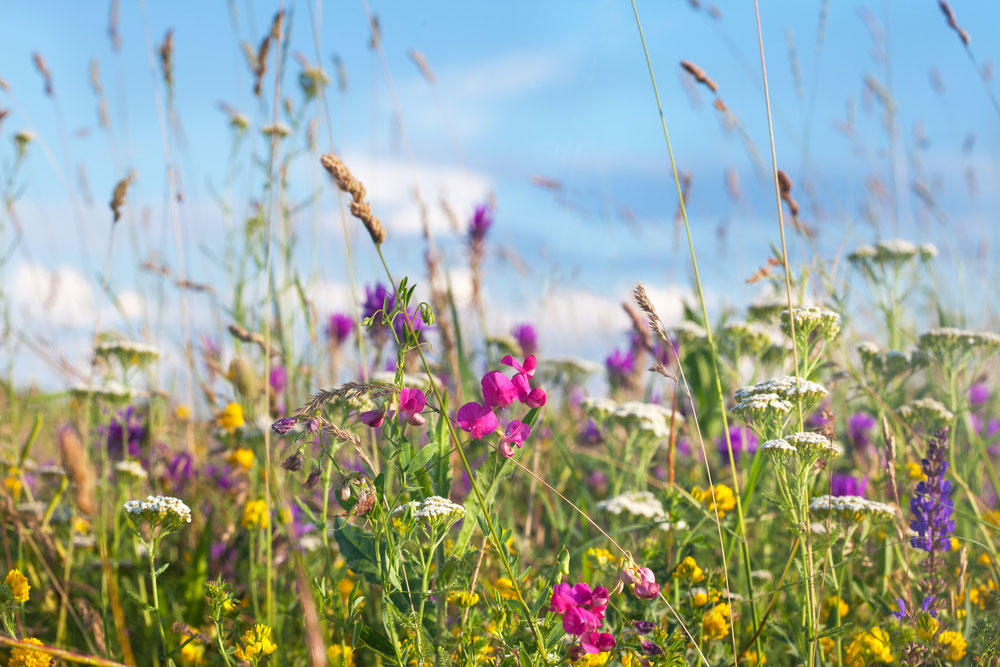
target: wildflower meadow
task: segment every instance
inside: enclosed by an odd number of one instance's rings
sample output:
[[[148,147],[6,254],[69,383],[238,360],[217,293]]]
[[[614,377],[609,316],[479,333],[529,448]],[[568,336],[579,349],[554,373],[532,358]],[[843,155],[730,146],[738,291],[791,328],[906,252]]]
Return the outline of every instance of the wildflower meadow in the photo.
[[[1000,116],[992,59],[1000,10],[969,1],[738,3],[631,0],[473,7],[379,1],[176,3],[117,0],[101,3],[13,3],[0,10],[0,286],[2,390],[0,394],[0,661],[11,666],[373,666],[1000,665],[1000,395],[996,223]]]

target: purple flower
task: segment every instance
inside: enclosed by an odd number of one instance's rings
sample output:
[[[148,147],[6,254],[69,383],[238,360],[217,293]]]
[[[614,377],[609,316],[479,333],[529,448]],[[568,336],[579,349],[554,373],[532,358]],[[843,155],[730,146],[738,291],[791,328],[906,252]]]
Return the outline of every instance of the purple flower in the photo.
[[[976,382],[971,385],[968,391],[968,397],[971,405],[976,406],[984,404],[988,402],[990,398],[990,390],[987,384],[982,382]]]
[[[733,425],[729,429],[729,438],[733,451],[734,461],[738,462],[744,449],[748,454],[752,454],[756,453],[759,442],[755,434],[747,428]],[[728,462],[728,452],[725,437],[716,438],[716,446],[722,459]]]
[[[382,283],[376,283],[376,286],[365,286],[365,297],[362,306],[362,318],[366,319],[374,316],[381,311],[388,313],[394,308],[395,302],[395,298]]]
[[[615,349],[605,360],[605,365],[608,376],[609,384],[614,388],[622,387],[628,384],[631,378],[636,362],[636,358],[631,348],[624,353],[619,349]]]
[[[990,439],[997,435],[1000,431],[1000,419],[996,418],[990,418],[987,424],[985,438]]]
[[[870,431],[875,427],[876,423],[875,419],[871,416],[862,412],[858,412],[847,419],[848,433],[848,439],[853,449],[860,451],[867,450],[871,444],[871,436]]]
[[[484,204],[476,207],[472,218],[469,223],[468,231],[469,239],[472,243],[480,243],[484,240],[487,233],[494,221],[491,208],[488,205]]]
[[[951,490],[951,482],[944,478],[949,464],[946,459],[948,444],[948,429],[941,429],[928,442],[927,456],[920,462],[927,479],[918,483],[910,503],[910,509],[914,516],[910,526],[919,536],[911,538],[911,546],[932,553],[950,551],[950,533],[954,531],[955,525],[951,517],[953,510],[953,502],[949,497]]]
[[[867,487],[868,481],[866,477],[857,478],[851,475],[839,474],[833,474],[831,482],[833,496],[857,496],[864,497]]]
[[[287,385],[287,374],[283,365],[277,364],[271,370],[269,381],[272,391],[276,394],[283,392]]]
[[[122,459],[124,454],[132,458],[137,458],[141,456],[142,447],[147,435],[142,419],[142,415],[132,406],[128,406],[125,410],[119,411],[116,416],[111,419],[106,427],[102,429],[106,435],[106,445],[109,457],[114,460]]]
[[[636,620],[633,623],[633,628],[637,635],[646,635],[653,631],[656,627],[656,623],[652,621]]]
[[[329,340],[333,343],[338,346],[342,345],[350,336],[354,328],[354,319],[347,315],[342,313],[333,313],[330,317],[326,332]]]
[[[171,482],[171,488],[180,492],[193,477],[192,462],[192,456],[184,451],[173,456],[171,460],[167,465],[167,475]]]
[[[296,419],[289,417],[284,417],[279,419],[272,424],[272,431],[278,435],[285,435],[293,429],[296,423]]]
[[[588,474],[586,480],[588,486],[595,495],[603,495],[606,490],[608,480],[607,476],[603,471],[595,469]]]
[[[516,340],[524,356],[534,355],[537,351],[537,334],[533,326],[527,323],[523,323],[514,327],[512,334]]]

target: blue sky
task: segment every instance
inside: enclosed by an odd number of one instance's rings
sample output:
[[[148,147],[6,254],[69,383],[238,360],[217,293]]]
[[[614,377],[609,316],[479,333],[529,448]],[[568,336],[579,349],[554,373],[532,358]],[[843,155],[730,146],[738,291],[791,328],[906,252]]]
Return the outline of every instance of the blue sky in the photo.
[[[440,244],[457,270],[465,254],[435,202],[443,196],[463,218],[490,193],[498,204],[493,242],[522,259],[526,273],[493,253],[487,277],[497,328],[553,312],[551,303],[570,304],[570,328],[612,335],[626,326],[617,304],[635,280],[643,280],[674,301],[691,287],[686,245],[674,243],[676,197],[630,4],[617,0],[583,3],[372,3],[415,160],[411,166],[393,122],[390,96],[360,3],[324,3],[314,24],[316,4],[291,2],[291,49],[316,62],[315,26],[324,68],[333,77],[332,54],[338,54],[349,76],[347,93],[328,88],[334,142],[369,187],[374,208],[390,229],[386,252],[398,272],[423,277],[416,210],[408,194],[416,177],[431,207]],[[15,210],[25,238],[3,269],[6,284],[38,288],[73,316],[58,316],[29,293],[14,299],[14,321],[26,331],[90,330],[111,219],[106,204],[114,183],[132,168],[137,175],[111,256],[110,285],[137,303],[134,313],[106,320],[126,334],[177,341],[178,332],[163,333],[164,308],[152,278],[137,271],[138,262],[151,257],[178,266],[164,198],[164,159],[154,86],[163,92],[159,73],[150,72],[146,27],[153,45],[174,29],[176,133],[171,134],[185,196],[179,212],[188,277],[223,288],[224,274],[209,256],[220,251],[227,230],[215,193],[224,191],[233,139],[219,101],[245,113],[257,128],[269,122],[274,79],[264,78],[265,101],[256,101],[240,42],[260,43],[277,3],[124,3],[120,7],[121,50],[115,53],[107,36],[108,8],[104,3],[9,3],[0,30],[0,107],[12,110],[0,127],[0,167],[5,177],[13,155],[12,133],[27,128],[39,137],[16,180],[22,188]],[[807,220],[819,229],[818,249],[826,257],[862,241],[898,236],[939,243],[949,267],[962,257],[969,275],[993,263],[991,224],[996,210],[1000,122],[973,64],[933,0],[914,2],[763,2],[762,15],[779,163],[792,177]],[[748,300],[760,290],[743,282],[765,260],[778,235],[752,2],[724,3],[719,20],[681,0],[638,2],[678,162],[693,178],[689,209],[704,280],[716,307]],[[303,154],[289,173],[293,200],[321,193],[316,205],[293,218],[299,269],[315,278],[317,309],[344,308],[347,277],[336,201],[314,157]],[[985,28],[1000,21],[996,3],[956,0],[952,4],[979,64],[997,59],[999,45]],[[254,130],[239,154],[238,174],[228,192],[236,221],[247,216],[249,199],[261,197],[262,173],[249,159],[266,155],[266,141]],[[706,88],[694,87],[677,63],[696,62],[718,83],[720,96],[765,162],[758,168],[738,132],[724,128]],[[877,229],[859,215],[873,177],[891,191],[891,156],[895,159],[897,216],[885,200],[874,205]],[[865,89],[867,75],[892,92],[897,112],[892,156],[880,104]],[[97,99],[87,79],[91,60],[97,61],[113,127],[109,135],[97,126]],[[354,225],[357,281],[362,284],[380,278],[370,249]],[[915,180],[927,185],[947,217],[947,225],[930,219],[910,189]],[[222,322],[204,298],[194,305],[195,329],[213,331]],[[47,97],[30,57],[41,52],[53,76],[57,104]],[[298,62],[290,56],[282,89],[299,107]],[[407,55],[412,47],[423,53],[437,76],[430,87]],[[600,347],[581,333],[567,349],[598,356]],[[534,175],[556,180],[565,188],[560,197],[531,183]],[[729,171],[739,175],[741,198],[732,202],[725,190]],[[829,8],[821,49],[817,39],[822,6]],[[90,204],[78,183],[79,165],[85,165]],[[319,149],[329,150],[325,121],[320,115]],[[793,42],[801,83],[797,86],[788,52]],[[854,116],[852,139],[834,128]],[[974,168],[979,190],[969,191],[965,172]],[[943,94],[930,83],[932,68],[944,83]],[[301,132],[285,148],[305,148]]]

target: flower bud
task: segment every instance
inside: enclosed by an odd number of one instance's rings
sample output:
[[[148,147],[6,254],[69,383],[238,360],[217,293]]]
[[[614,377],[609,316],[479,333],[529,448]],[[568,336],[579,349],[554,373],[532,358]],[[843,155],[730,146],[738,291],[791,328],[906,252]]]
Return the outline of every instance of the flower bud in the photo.
[[[285,435],[291,431],[296,424],[296,420],[291,417],[284,417],[274,422],[271,427],[273,432],[281,436]]]
[[[321,471],[319,466],[314,466],[314,467],[307,478],[304,484],[304,488],[310,489],[314,488],[321,480]]]
[[[282,467],[287,470],[293,472],[297,472],[302,469],[304,462],[304,458],[301,450],[298,450],[282,462]]]

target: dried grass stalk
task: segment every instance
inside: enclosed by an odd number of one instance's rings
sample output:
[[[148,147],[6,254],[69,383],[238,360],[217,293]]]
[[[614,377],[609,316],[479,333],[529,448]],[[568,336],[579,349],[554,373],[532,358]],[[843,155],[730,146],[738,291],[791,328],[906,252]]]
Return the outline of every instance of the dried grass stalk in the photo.
[[[87,516],[92,516],[96,511],[96,504],[94,496],[96,488],[96,472],[79,437],[72,428],[66,427],[58,433],[58,442],[63,466],[68,476],[75,486],[75,503],[80,513]]]
[[[694,77],[697,81],[710,89],[713,93],[717,93],[718,87],[716,83],[705,73],[703,69],[689,61],[685,60],[680,63],[682,68]]]
[[[119,181],[115,186],[112,198],[109,205],[113,213],[113,222],[117,223],[120,219],[122,214],[121,210],[124,204],[125,198],[131,183],[134,179],[134,172],[130,172],[127,176]]]
[[[371,211],[369,204],[365,201],[366,191],[362,183],[355,178],[343,161],[335,155],[328,153],[321,156],[321,163],[341,190],[351,195],[352,199],[350,210],[353,216],[361,220],[376,245],[380,245],[386,240],[386,232],[381,222]]]
[[[958,25],[954,12],[949,3],[944,0],[939,0],[939,5],[947,20],[948,24],[956,33],[967,48],[970,43],[970,36],[965,30]]]

